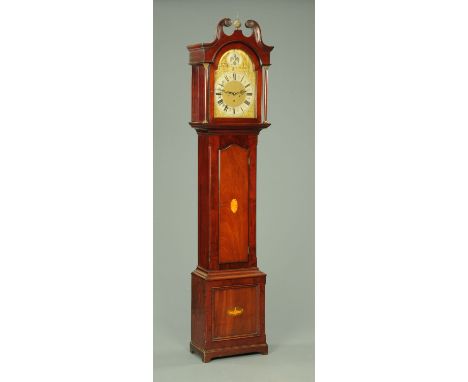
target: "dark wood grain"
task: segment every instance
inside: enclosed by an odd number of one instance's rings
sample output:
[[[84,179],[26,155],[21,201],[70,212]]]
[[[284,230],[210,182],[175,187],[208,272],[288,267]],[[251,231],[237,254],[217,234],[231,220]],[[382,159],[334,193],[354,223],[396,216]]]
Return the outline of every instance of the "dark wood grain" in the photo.
[[[206,322],[205,315],[206,313],[204,307],[205,293],[204,282],[202,278],[198,277],[192,277],[192,290],[191,313],[191,332],[192,342],[197,344],[202,345],[204,340],[204,323]]]
[[[210,184],[210,168],[206,164],[210,162],[209,137],[205,135],[199,135],[198,138],[198,264],[207,269],[209,268],[209,238],[210,216],[209,204],[210,200],[209,194]]]
[[[230,287],[212,288],[213,308],[213,341],[255,336],[259,335],[259,314],[258,310],[259,302],[259,285],[241,285]]]

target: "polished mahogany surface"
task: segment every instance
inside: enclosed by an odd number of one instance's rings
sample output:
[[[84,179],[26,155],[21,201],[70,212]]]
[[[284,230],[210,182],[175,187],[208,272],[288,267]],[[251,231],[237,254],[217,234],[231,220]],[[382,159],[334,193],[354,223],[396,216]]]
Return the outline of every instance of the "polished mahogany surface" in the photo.
[[[265,287],[266,275],[257,269],[213,271],[205,271],[198,267],[192,274],[192,335],[190,347],[191,351],[199,353],[204,362],[208,362],[213,358],[230,355],[258,352],[264,354],[268,353],[265,331]]]
[[[229,287],[213,288],[213,340],[230,339],[253,336],[258,335],[260,327],[259,322],[259,284],[255,285],[240,285]]]
[[[248,215],[249,211],[248,196],[248,190],[249,150],[234,144],[219,151],[219,166],[220,170],[219,189],[219,263],[226,263],[247,262],[249,249],[248,242]]]
[[[191,330],[190,351],[199,353],[205,363],[216,357],[256,352],[268,354],[265,331],[265,289],[266,275],[257,269],[256,238],[256,187],[257,141],[259,132],[271,125],[262,118],[262,96],[264,89],[262,67],[270,65],[270,51],[274,48],[263,43],[260,28],[254,20],[248,20],[245,25],[253,31],[246,37],[241,30],[235,30],[229,35],[225,34],[223,28],[231,25],[231,19],[223,19],[218,23],[216,39],[212,42],[188,46],[192,68],[192,119],[190,124],[198,133],[198,266],[192,274]],[[255,65],[257,83],[256,118],[213,118],[213,94],[214,72],[222,54],[231,48],[242,49],[251,57]]]
[[[198,213],[198,265],[209,270],[248,268],[257,267],[256,250],[256,178],[257,134],[205,134],[199,131],[198,170],[198,202],[199,206]],[[237,211],[233,213],[231,207],[234,198],[237,203]]]

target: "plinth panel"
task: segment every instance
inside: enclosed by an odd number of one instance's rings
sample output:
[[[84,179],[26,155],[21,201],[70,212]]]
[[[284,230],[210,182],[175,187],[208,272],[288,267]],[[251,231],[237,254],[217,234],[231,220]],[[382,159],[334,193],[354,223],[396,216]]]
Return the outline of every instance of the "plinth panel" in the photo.
[[[246,285],[244,286],[238,286],[217,288],[213,288],[212,292],[213,300],[213,340],[229,339],[259,335],[259,285]]]

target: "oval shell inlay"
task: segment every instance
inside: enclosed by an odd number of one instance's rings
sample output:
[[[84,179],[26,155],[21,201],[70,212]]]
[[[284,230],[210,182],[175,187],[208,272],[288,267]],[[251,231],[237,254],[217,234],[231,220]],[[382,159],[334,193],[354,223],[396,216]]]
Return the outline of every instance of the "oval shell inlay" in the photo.
[[[230,207],[232,212],[235,213],[237,212],[238,207],[238,203],[236,199],[235,198],[231,200]]]

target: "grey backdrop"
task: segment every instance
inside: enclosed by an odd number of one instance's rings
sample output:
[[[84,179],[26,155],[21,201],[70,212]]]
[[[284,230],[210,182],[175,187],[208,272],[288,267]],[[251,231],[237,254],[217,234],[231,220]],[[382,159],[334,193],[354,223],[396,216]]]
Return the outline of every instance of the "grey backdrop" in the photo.
[[[314,2],[310,0],[236,0],[199,0],[166,1],[157,0],[154,4],[154,290],[154,380],[159,381],[280,381],[312,381],[314,372],[313,353],[314,331]],[[213,41],[217,22],[224,17],[236,18],[238,12],[242,22],[250,18],[258,21],[262,29],[264,42],[275,46],[271,56],[269,103],[269,119],[273,125],[260,133],[258,146],[257,221],[257,252],[259,269],[267,273],[266,298],[266,330],[270,351],[269,356],[253,355],[216,359],[204,365],[199,357],[189,352],[190,330],[190,274],[197,265],[197,140],[195,131],[189,126],[191,73],[186,44]]]

